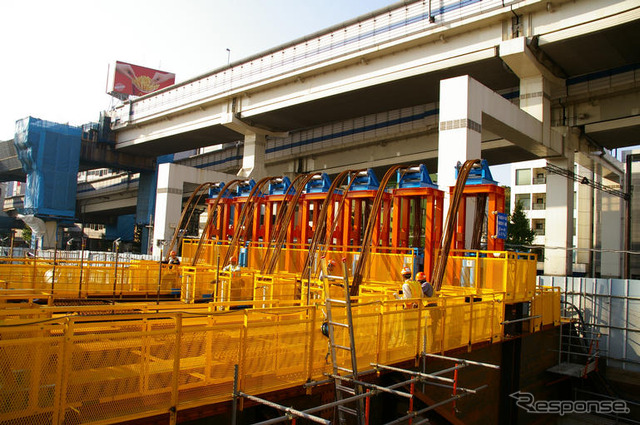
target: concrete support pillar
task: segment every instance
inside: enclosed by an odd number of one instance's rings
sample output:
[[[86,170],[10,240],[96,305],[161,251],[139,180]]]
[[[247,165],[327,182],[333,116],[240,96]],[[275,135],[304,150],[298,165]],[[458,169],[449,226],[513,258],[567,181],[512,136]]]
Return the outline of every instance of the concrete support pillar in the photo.
[[[548,145],[551,132],[551,111],[550,92],[551,82],[541,74],[537,75],[521,78],[520,83],[520,108],[538,120],[542,123],[542,140],[543,144]]]
[[[250,177],[256,180],[267,176],[265,165],[265,156],[266,136],[263,134],[249,133],[244,136],[244,150],[242,167],[238,174],[238,176],[246,178]]]
[[[478,85],[473,83],[468,75],[440,81],[439,130],[438,153],[438,186],[445,191],[445,212],[448,208],[448,187],[455,185],[456,177],[455,168],[458,162],[463,163],[467,160],[481,158],[482,105],[483,95],[476,95],[474,88]]]
[[[545,274],[554,275],[570,276],[573,271],[573,248],[574,184],[572,180],[549,172],[547,176],[547,207],[545,241],[547,247],[558,247],[556,248],[547,248],[545,252],[544,267]],[[551,109],[548,91],[550,84],[541,73],[536,75],[537,69],[533,68],[527,76],[520,79],[520,108],[538,120],[542,122],[542,137],[543,143],[547,144],[550,133],[550,128]],[[574,166],[573,156],[570,151],[571,159],[548,160],[552,164],[572,171]]]
[[[576,245],[578,249],[576,253],[574,264],[574,272],[581,272],[583,265],[587,276],[592,276],[592,259],[595,258],[592,250],[594,247],[594,230],[596,211],[594,211],[595,194],[596,190],[592,187],[580,184],[576,186],[576,202],[575,207],[576,226],[575,230],[576,236]],[[595,172],[578,166],[578,174],[588,177],[591,181],[595,181]]]
[[[573,243],[574,184],[574,180],[552,173],[547,173],[547,185],[546,228],[545,235],[546,243],[544,263],[544,270],[546,275],[572,276]],[[573,170],[574,160],[572,154],[569,158],[548,160],[548,163],[565,169]]]
[[[58,225],[58,221],[53,220],[53,221],[45,221],[46,232],[42,238],[41,242],[40,249],[55,249],[58,242],[59,232]]]
[[[448,188],[456,184],[456,165],[470,159],[481,159],[481,143],[483,99],[482,93],[476,89],[480,86],[468,76],[454,78],[440,81],[439,132],[438,155],[438,186],[445,191],[444,210],[446,215],[450,204],[450,197]],[[474,214],[469,212],[466,216],[465,249],[469,249],[472,238]],[[475,198],[465,199],[467,212],[475,211]]]
[[[158,165],[158,171],[153,241],[153,255],[160,255],[159,242],[170,241],[178,225],[182,212],[183,189],[185,182],[197,185],[207,182],[229,182],[236,177],[210,170],[205,170],[169,163]]]
[[[600,277],[607,278],[618,278],[622,277],[622,263],[623,257],[621,253],[613,251],[619,251],[624,249],[623,242],[624,241],[623,234],[624,229],[623,222],[624,217],[623,210],[623,199],[609,194],[605,192],[600,192],[600,200],[599,211],[600,219],[596,227],[599,231],[598,237],[602,251],[600,255]],[[597,175],[598,182],[607,186],[607,182],[602,182],[602,177]]]
[[[154,226],[154,231],[152,252],[160,254],[162,247],[158,244],[170,240],[180,219],[182,208],[183,185],[184,181],[176,176],[176,168],[171,166],[174,164],[162,164],[158,166],[158,172]]]

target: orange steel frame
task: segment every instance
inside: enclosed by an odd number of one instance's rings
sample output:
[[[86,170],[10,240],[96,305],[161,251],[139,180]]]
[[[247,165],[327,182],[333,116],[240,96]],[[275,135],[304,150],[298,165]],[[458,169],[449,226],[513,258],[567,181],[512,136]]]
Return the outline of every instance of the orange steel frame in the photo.
[[[347,196],[342,214],[343,229],[342,242],[343,246],[358,246],[366,224],[362,221],[363,204],[367,209],[376,197],[377,191],[373,190],[351,191]],[[385,192],[383,196],[382,207],[382,213],[372,211],[371,213],[376,215],[376,221],[373,236],[373,246],[389,246],[391,210],[391,193]],[[383,217],[382,230],[379,222]],[[351,215],[353,208],[353,217]]]
[[[231,215],[231,207],[233,203],[233,198],[222,198],[218,206],[218,214],[216,220],[215,226],[211,226],[208,230],[207,239],[217,239],[222,240],[232,236],[233,234],[233,228],[229,227]],[[207,212],[209,215],[213,213],[213,205],[215,199],[211,198],[206,200],[207,206]]]
[[[300,243],[304,245],[308,244],[316,230],[318,214],[325,199],[329,194],[325,192],[319,193],[306,193],[301,198],[301,217],[299,225],[300,231]],[[340,194],[335,193],[331,195],[332,199],[332,204],[327,212],[326,221],[327,241],[330,237],[331,227],[334,220],[334,215],[341,198]],[[333,237],[336,238],[338,242],[342,241],[343,230],[342,221],[338,221]]]
[[[424,230],[424,272],[430,280],[436,252],[442,237],[444,192],[435,188],[425,187],[403,188],[393,190],[393,208],[394,222],[393,222],[391,243],[393,248],[404,248],[409,247],[409,238],[411,233],[410,222],[410,214],[412,214],[410,207],[411,200],[414,200],[414,216],[417,208],[421,208],[421,201],[425,199],[425,215],[422,221],[424,228],[420,222],[415,222],[413,226],[420,226],[420,231]]]
[[[466,199],[470,197],[476,197],[479,195],[487,195],[488,214],[487,251],[504,251],[504,239],[497,239],[497,224],[496,213],[505,213],[505,188],[492,184],[481,184],[479,185],[467,185],[464,190],[462,199],[459,208],[456,226],[456,236],[453,242],[453,249],[465,249],[466,213]],[[451,197],[454,189],[452,186],[450,191]]]
[[[262,232],[264,234],[264,230],[259,228],[261,227],[260,222],[261,206],[266,200],[262,197],[254,197],[254,201],[255,205],[253,211],[253,215],[251,223],[251,238],[254,239]],[[231,232],[231,236],[233,236],[233,231],[235,230],[235,226],[238,224],[241,212],[248,199],[247,195],[240,197],[236,197],[232,199],[234,220],[233,221],[234,225],[230,228]]]
[[[270,242],[275,235],[273,233],[277,225],[275,222],[277,216],[284,204],[293,198],[292,194],[285,195],[270,195],[266,196],[264,203],[265,204],[263,230],[255,235],[262,237],[264,242]],[[287,229],[287,234],[285,242],[286,244],[294,243],[294,238],[299,237],[298,232],[295,228],[296,221],[294,216]]]

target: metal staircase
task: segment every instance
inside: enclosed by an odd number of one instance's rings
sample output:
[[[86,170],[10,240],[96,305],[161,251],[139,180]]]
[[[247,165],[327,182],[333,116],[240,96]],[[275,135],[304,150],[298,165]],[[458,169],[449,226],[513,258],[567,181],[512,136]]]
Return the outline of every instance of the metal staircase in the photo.
[[[571,303],[564,302],[564,308],[562,314],[563,319],[569,322],[569,326],[560,326],[560,342],[557,365],[549,369],[548,371],[564,375],[581,378],[586,378],[589,373],[598,369],[598,363],[600,354],[599,345],[600,333],[595,325],[585,323],[583,316],[579,309]]]

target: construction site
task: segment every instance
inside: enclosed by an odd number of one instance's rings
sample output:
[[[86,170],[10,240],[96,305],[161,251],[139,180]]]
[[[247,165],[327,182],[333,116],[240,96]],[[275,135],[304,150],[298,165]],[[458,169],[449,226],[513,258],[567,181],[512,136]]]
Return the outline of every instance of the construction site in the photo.
[[[505,251],[496,217],[504,211],[504,190],[492,180],[486,164],[478,160],[462,164],[446,217],[443,213],[444,193],[431,182],[426,167],[391,167],[379,182],[372,170],[349,170],[332,180],[324,173],[304,174],[291,181],[284,177],[204,183],[190,196],[168,250],[180,250],[181,263],[173,263],[168,252],[162,261],[141,260],[101,262],[70,258],[68,251],[54,252],[54,258],[7,258],[0,266],[4,290],[2,298],[2,424],[143,423],[181,423],[206,416],[216,423],[275,423],[297,421],[304,423],[450,423],[508,422],[524,413],[513,411],[510,397],[522,389],[550,398],[560,396],[570,384],[559,377],[583,379],[598,367],[598,340],[580,317],[561,304],[561,288],[536,284],[536,255]],[[205,203],[208,209],[206,228],[200,238],[182,237],[196,206]],[[402,294],[403,283],[423,273],[434,289],[430,297],[419,293],[408,299]],[[469,216],[473,219],[472,249],[461,249]],[[545,382],[549,368],[559,375],[555,382]],[[477,204],[475,211],[463,208],[471,198]]]
[[[119,100],[95,122],[78,127],[28,117],[17,120],[13,140],[0,141],[0,174],[3,215],[0,219],[0,425],[215,424],[525,424],[640,423],[640,240],[639,151],[634,151],[640,129],[640,9],[634,0],[445,0],[400,2],[241,60],[175,84],[175,74],[116,61],[106,93]],[[512,164],[510,181],[497,181],[489,167]],[[517,243],[512,238],[518,213],[528,234]]]

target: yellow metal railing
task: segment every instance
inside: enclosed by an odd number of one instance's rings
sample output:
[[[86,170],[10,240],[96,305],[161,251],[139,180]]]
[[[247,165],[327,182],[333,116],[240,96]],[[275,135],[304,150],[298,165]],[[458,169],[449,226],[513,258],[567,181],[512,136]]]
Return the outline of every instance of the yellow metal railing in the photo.
[[[369,258],[366,279],[384,281],[401,279],[400,272],[403,266],[413,264],[414,258],[412,249],[406,248],[396,248],[380,247],[371,253]],[[287,244],[286,248],[282,249],[275,271],[279,273],[284,272],[298,274],[302,273],[308,253],[308,247],[300,244]],[[224,241],[206,241],[202,245],[197,265],[216,267],[220,266],[222,268],[225,264],[219,264],[223,259],[229,244]],[[261,269],[268,250],[264,243],[251,243],[242,248],[247,258],[247,268],[254,270]],[[354,249],[358,247],[332,246],[326,254],[327,259],[334,259],[340,264],[344,259],[350,270],[351,270],[360,253]],[[190,264],[196,252],[198,241],[187,239],[183,241],[182,249],[183,265]],[[315,263],[319,265],[319,258],[315,258]],[[317,275],[316,270],[313,275]]]
[[[531,299],[530,315],[534,317],[539,316],[541,317],[532,319],[530,326],[530,330],[534,332],[540,330],[543,326],[554,325],[559,325],[561,318],[561,292],[559,287],[540,286],[536,288],[536,295]]]
[[[530,300],[535,293],[536,255],[524,253],[462,250],[452,250],[448,259],[445,275],[445,284],[456,286],[480,289],[489,289],[505,293],[505,302],[510,303],[525,302]]]
[[[99,296],[103,297],[156,294],[159,289],[161,293],[179,292],[180,286],[179,267],[152,261],[141,261],[137,260],[117,262],[66,260],[55,261],[48,259],[5,258],[0,264],[0,278],[3,282],[1,290],[13,290],[30,291],[35,294],[51,294],[62,297],[76,297]]]
[[[172,310],[151,303],[144,308],[145,313],[134,314],[135,304],[80,308],[85,313],[57,317],[63,311],[70,312],[70,307],[40,308],[41,315],[26,313],[35,309],[22,308],[27,320],[14,313],[0,316],[0,422],[18,424],[109,423],[166,413],[172,408],[181,409],[230,400],[232,391],[234,365],[239,365],[239,390],[255,394],[298,386],[309,380],[321,380],[331,367],[325,360],[328,344],[320,329],[323,319],[321,307],[317,305],[218,311],[222,303],[201,304],[198,309],[175,303]],[[404,300],[366,302],[366,297],[354,304],[353,311],[360,370],[366,370],[371,362],[390,364],[414,358],[421,351],[442,352],[486,341],[495,341],[501,339],[504,310],[502,294],[496,293],[481,298],[454,295],[432,299],[430,304],[421,303],[419,308],[406,309]],[[117,315],[96,315],[106,309],[112,309]]]

